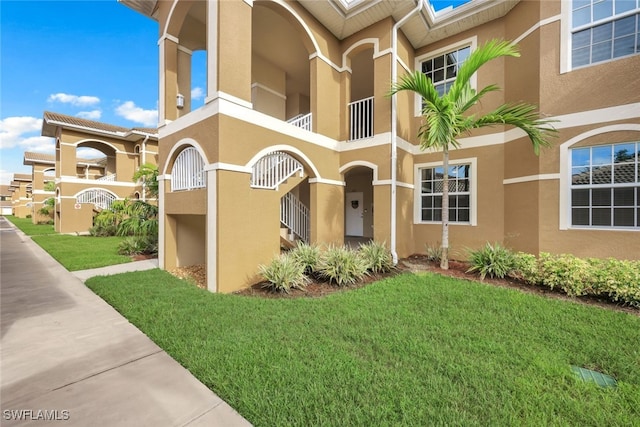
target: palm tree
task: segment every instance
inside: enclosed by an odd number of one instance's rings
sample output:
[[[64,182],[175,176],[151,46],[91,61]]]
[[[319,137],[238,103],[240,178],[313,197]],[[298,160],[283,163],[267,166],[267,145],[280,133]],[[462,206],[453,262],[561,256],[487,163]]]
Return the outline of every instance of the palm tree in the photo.
[[[491,40],[471,53],[458,70],[456,79],[448,92],[440,96],[433,83],[425,74],[419,71],[404,76],[401,81],[392,83],[390,96],[402,91],[412,91],[421,96],[423,101],[422,114],[423,121],[418,134],[421,150],[432,148],[441,149],[443,153],[442,239],[441,269],[448,269],[449,182],[449,147],[460,148],[457,138],[462,134],[469,133],[472,129],[496,125],[511,125],[522,129],[531,140],[535,154],[539,155],[540,147],[549,146],[546,136],[554,136],[557,131],[548,124],[554,121],[541,119],[536,111],[537,107],[528,103],[505,104],[486,114],[477,117],[473,114],[464,114],[472,107],[478,103],[485,94],[499,89],[497,85],[490,85],[478,91],[471,88],[470,80],[480,67],[490,60],[505,56],[520,57],[518,49],[512,42],[498,40]]]

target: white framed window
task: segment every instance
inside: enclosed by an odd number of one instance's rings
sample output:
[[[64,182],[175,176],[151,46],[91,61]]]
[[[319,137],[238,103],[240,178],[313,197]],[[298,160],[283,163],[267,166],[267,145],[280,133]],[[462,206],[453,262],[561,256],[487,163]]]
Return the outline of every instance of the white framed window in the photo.
[[[576,148],[570,150],[570,161],[571,177],[570,192],[571,226],[575,228],[633,228],[640,229],[640,142],[623,143]]]
[[[570,14],[571,29],[570,52],[571,69],[640,53],[640,0],[572,0]]]
[[[474,36],[429,53],[416,57],[415,64],[415,68],[421,71],[431,79],[440,95],[442,95],[448,91],[455,80],[459,68],[477,46],[477,37]],[[421,113],[421,101],[420,97],[416,96],[415,113],[418,117]],[[471,86],[475,89],[477,85],[476,74],[470,79]]]
[[[477,225],[477,190],[476,186],[477,180],[477,158],[459,159],[450,161],[448,172],[449,182],[449,221],[453,224]],[[441,223],[442,219],[442,202],[444,169],[441,162],[416,164],[414,174],[415,178],[414,203],[414,223],[418,224]]]

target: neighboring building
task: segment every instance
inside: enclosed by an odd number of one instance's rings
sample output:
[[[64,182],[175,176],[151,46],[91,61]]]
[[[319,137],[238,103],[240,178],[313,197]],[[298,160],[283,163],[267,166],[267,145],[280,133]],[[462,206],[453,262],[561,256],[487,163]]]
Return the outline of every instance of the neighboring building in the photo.
[[[156,129],[140,128],[125,128],[50,112],[44,112],[42,135],[55,138],[55,209],[54,222],[56,231],[62,233],[85,233],[92,227],[95,214],[111,205],[114,200],[122,200],[126,198],[139,198],[155,203],[155,200],[147,199],[142,182],[133,183],[133,175],[143,163],[158,164],[158,141]],[[32,164],[34,168],[34,177],[38,176],[37,184],[39,189],[44,187],[44,173],[46,169],[44,157],[34,158],[33,153],[25,153],[25,164]],[[98,150],[103,156],[87,159],[78,156],[77,151],[84,148]],[[36,164],[39,170],[36,176]],[[43,172],[42,181],[39,172]]]
[[[32,207],[31,212],[32,222],[35,224],[51,221],[53,217],[40,213],[40,210],[44,208],[47,200],[55,198],[55,155],[31,152],[25,152],[24,157],[23,164],[32,166]]]
[[[27,174],[14,174],[12,182],[10,183],[9,190],[12,194],[11,198],[12,206],[12,213],[15,217],[22,218],[28,218],[31,214],[32,202],[31,198],[32,186],[31,175]]]
[[[9,185],[0,185],[0,215],[12,215],[13,210],[12,209],[12,193]]]
[[[478,46],[495,37],[516,41],[522,57],[494,60],[483,67],[472,81],[476,88],[497,84],[504,90],[488,94],[479,108],[488,111],[503,103],[523,101],[538,104],[542,115],[557,120],[558,138],[537,158],[522,131],[504,128],[483,129],[459,140],[462,148],[451,151],[450,237],[454,255],[491,241],[527,252],[570,252],[580,256],[640,259],[640,58],[639,3],[632,1],[514,1],[478,0],[437,13],[423,0],[346,1],[190,1],[120,0],[159,23],[160,79],[159,119],[160,153],[160,264],[164,269],[206,263],[209,291],[230,292],[258,281],[258,264],[268,263],[279,251],[282,235],[318,243],[342,243],[347,235],[385,241],[399,258],[425,251],[425,244],[437,245],[441,237],[442,154],[420,151],[417,139],[421,100],[409,93],[388,97],[391,82],[409,71],[423,70],[444,92],[455,77],[458,65]],[[204,106],[195,109],[191,98],[194,51],[206,50],[206,96]]]

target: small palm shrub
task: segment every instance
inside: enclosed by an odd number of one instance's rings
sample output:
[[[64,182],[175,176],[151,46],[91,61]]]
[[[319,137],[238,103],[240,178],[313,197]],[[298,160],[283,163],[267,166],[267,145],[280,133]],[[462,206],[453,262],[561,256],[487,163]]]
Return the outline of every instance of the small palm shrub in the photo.
[[[121,241],[118,247],[118,253],[122,255],[137,255],[142,254],[155,255],[158,251],[158,242],[156,236],[130,236]]]
[[[317,270],[321,254],[320,247],[314,244],[310,245],[300,241],[295,245],[297,246],[288,252],[289,256],[304,267],[304,273],[307,275],[313,275]]]
[[[513,252],[497,243],[491,244],[487,242],[484,247],[478,250],[470,250],[470,259],[471,267],[467,272],[478,272],[482,280],[488,275],[493,278],[503,278],[509,274],[514,268],[515,262]]]
[[[115,236],[117,231],[116,226],[111,224],[97,224],[89,229],[89,235],[97,237],[102,237]]]
[[[366,244],[361,244],[359,248],[359,253],[365,261],[367,265],[367,270],[375,274],[390,272],[394,267],[391,252],[387,249],[384,243],[377,243],[372,241]]]
[[[434,263],[439,264],[441,260],[442,256],[442,248],[440,244],[439,243],[435,245],[429,244],[425,244],[425,246],[426,256],[428,260]]]
[[[318,271],[321,276],[331,282],[340,286],[344,286],[355,283],[367,274],[367,263],[359,253],[345,247],[331,246],[322,254],[319,265]]]
[[[259,265],[259,272],[267,282],[264,287],[276,292],[283,292],[287,293],[292,289],[304,289],[309,280],[304,273],[304,266],[288,254],[283,254],[275,258],[269,265]]]

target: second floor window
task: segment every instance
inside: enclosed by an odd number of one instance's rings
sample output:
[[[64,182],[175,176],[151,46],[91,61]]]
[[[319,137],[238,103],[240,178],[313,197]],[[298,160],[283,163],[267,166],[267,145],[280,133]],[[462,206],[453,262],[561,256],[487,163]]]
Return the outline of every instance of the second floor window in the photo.
[[[471,46],[466,46],[426,60],[421,62],[421,71],[429,77],[434,84],[439,94],[442,95],[447,92],[455,80],[459,68],[468,57],[471,51]]]
[[[578,67],[640,53],[640,2],[636,0],[572,0],[572,31],[571,40],[572,46],[571,57],[572,67]]]

